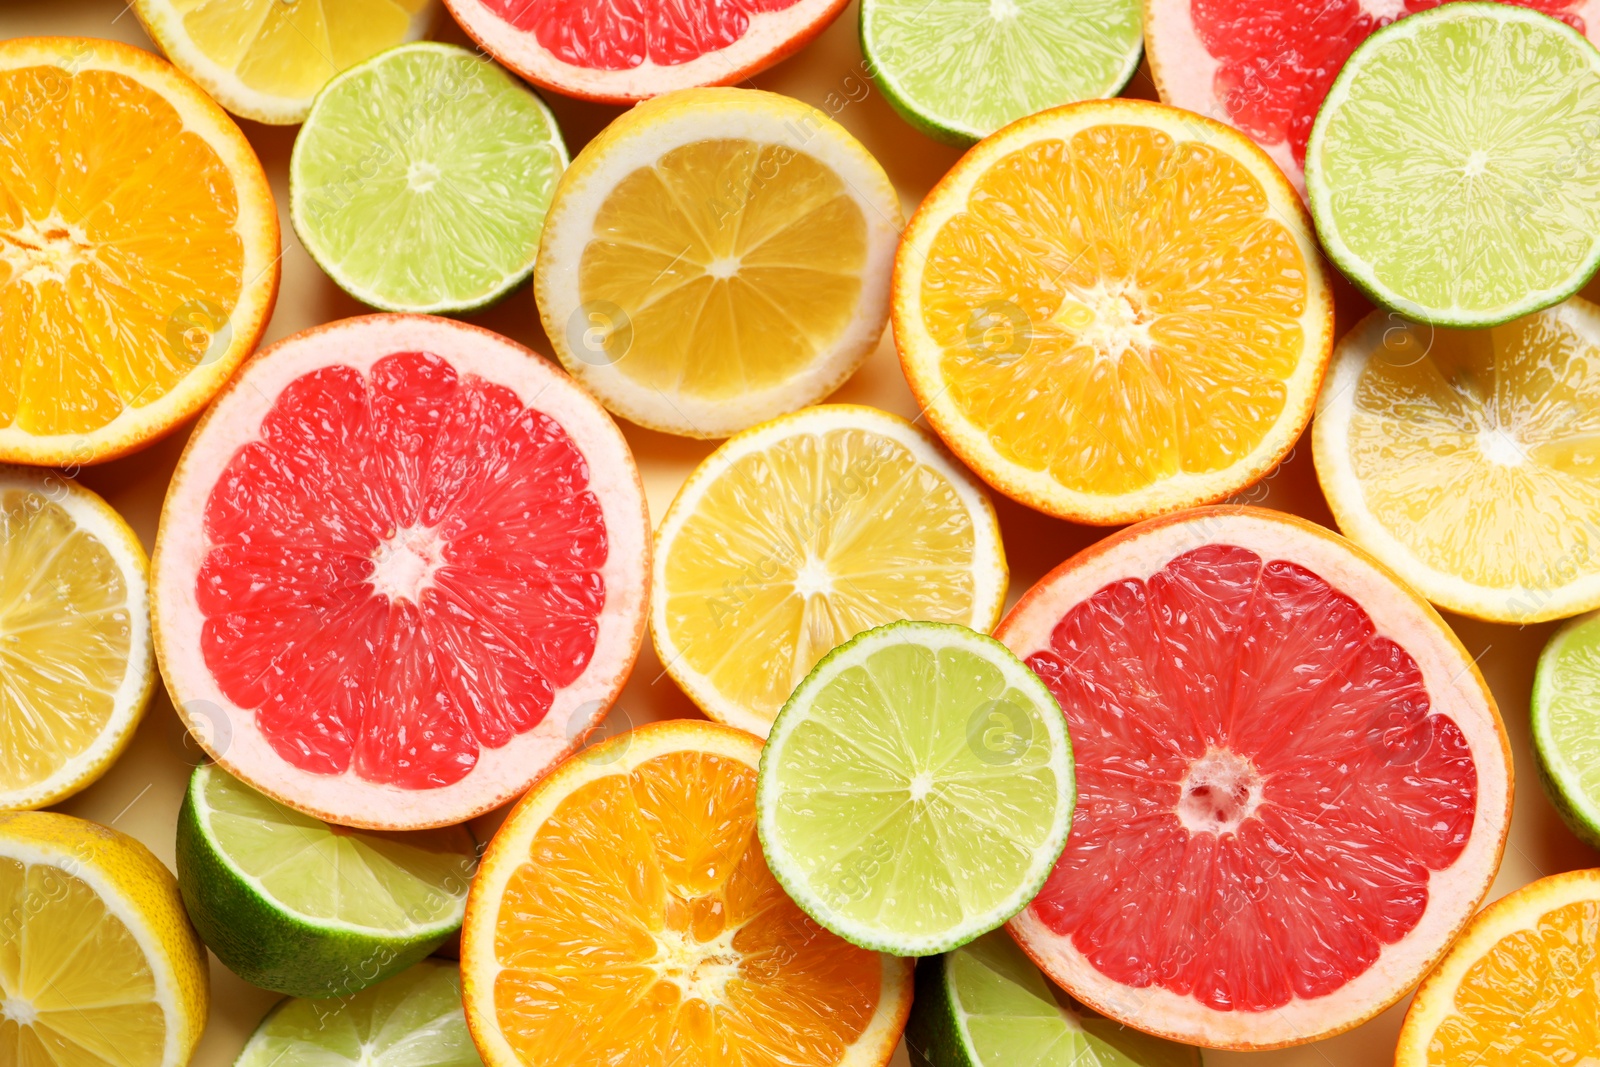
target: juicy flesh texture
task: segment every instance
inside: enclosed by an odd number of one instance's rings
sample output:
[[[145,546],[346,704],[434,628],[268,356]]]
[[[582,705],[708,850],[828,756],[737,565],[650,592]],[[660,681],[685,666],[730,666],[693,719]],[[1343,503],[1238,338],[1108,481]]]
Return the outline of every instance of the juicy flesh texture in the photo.
[[[711,399],[734,397],[785,381],[832,348],[854,320],[867,253],[867,220],[841,177],[814,157],[783,146],[733,139],[698,141],[670,151],[621,180],[601,205],[579,265],[579,296],[603,331],[591,360],[615,363],[616,369],[646,387]]]
[[[1374,353],[1357,382],[1348,445],[1351,464],[1371,514],[1421,561],[1440,571],[1493,589],[1526,590],[1533,601],[1576,578],[1573,561],[1591,558],[1600,525],[1600,346],[1551,311],[1482,331],[1449,331],[1418,327],[1386,331],[1385,345]]]
[[[338,364],[307,373],[286,387],[265,416],[256,439],[238,449],[209,495],[204,517],[208,548],[196,582],[205,661],[226,699],[255,712],[256,725],[279,756],[302,770],[418,789],[446,786],[471,773],[483,745],[498,749],[543,720],[557,691],[580,677],[594,651],[605,594],[606,529],[586,460],[561,426],[502,386],[466,375],[432,354],[405,352],[376,361],[368,375]]]
[[[723,696],[769,720],[820,658],[859,632],[902,618],[970,623],[974,596],[975,531],[967,505],[949,481],[893,439],[860,429],[791,436],[735,462],[710,486],[674,540],[666,566],[667,625],[687,665],[707,677]]]
[[[84,881],[59,867],[0,858],[0,915],[7,916],[7,936],[0,939],[0,1049],[5,1049],[6,1062],[31,1067],[153,1067],[162,1063],[167,1021],[157,998],[155,975],[133,934]]]
[[[411,21],[428,0],[299,0],[287,4],[274,0],[169,0],[192,43],[206,57],[237,76],[246,87],[259,92],[293,98],[310,98],[335,74],[405,40]]]
[[[1375,964],[1383,950],[1408,935],[1428,905],[1429,874],[1454,864],[1472,832],[1477,792],[1476,766],[1457,724],[1432,712],[1418,666],[1402,646],[1378,633],[1364,609],[1303,566],[1219,543],[1181,554],[1148,580],[1128,579],[1107,586],[1068,612],[1029,664],[1051,687],[1069,718],[1080,797],[1067,849],[1033,906],[1050,930],[1067,937],[1107,979],[1133,987],[1159,986],[1217,1011],[1264,1011],[1333,992]]]
[[[1425,1061],[1431,1067],[1465,1067],[1491,1063],[1508,1067],[1541,1067],[1548,1064],[1572,1064],[1587,1067],[1600,1045],[1600,925],[1600,902],[1586,900],[1563,905],[1541,915],[1531,928],[1506,935],[1470,967],[1453,994],[1453,1010],[1443,1018],[1430,1041]]]
[[[787,897],[766,867],[755,832],[756,769],[739,761],[699,752],[673,752],[646,760],[630,773],[611,774],[583,784],[562,801],[533,838],[527,863],[512,873],[500,903],[493,948],[501,969],[492,988],[497,1025],[521,1061],[557,1067],[602,1063],[744,1065],[748,1067],[824,1067],[838,1063],[870,1024],[881,994],[882,965],[877,954],[855,947],[816,925]]]
[[[658,66],[676,66],[728,47],[746,36],[753,16],[786,10],[799,0],[553,0],[483,0],[484,6],[517,30],[533,34],[540,45],[563,63],[595,70],[630,70],[649,62]]]
[[[88,432],[102,428],[126,409],[143,407],[164,396],[229,338],[226,326],[243,290],[244,248],[235,228],[239,210],[233,179],[211,146],[185,127],[177,111],[157,92],[122,74],[90,69],[73,75],[53,66],[0,71],[0,215],[0,425],[40,436]]]
[[[0,490],[0,793],[22,790],[40,784],[95,742],[115,710],[115,693],[126,675],[132,640],[132,623],[123,574],[103,544],[75,524],[64,508],[32,490]]]
[[[1140,490],[1174,475],[1218,472],[1253,452],[1280,415],[1303,348],[1308,269],[1293,236],[1269,208],[1262,186],[1244,166],[1218,149],[1143,126],[1104,125],[1029,145],[997,161],[972,188],[967,210],[946,221],[932,242],[921,281],[924,325],[942,350],[941,371],[955,405],[1007,460],[1078,492],[1114,494]]]
[[[1207,52],[1220,62],[1213,79],[1215,99],[1229,121],[1264,146],[1288,143],[1295,162],[1303,166],[1307,140],[1320,105],[1347,58],[1372,33],[1402,16],[1440,6],[1440,0],[1248,0],[1192,0],[1190,12],[1195,31]],[[1572,13],[1584,0],[1515,0],[1519,5],[1557,17],[1582,33],[1586,30],[1583,19]]]

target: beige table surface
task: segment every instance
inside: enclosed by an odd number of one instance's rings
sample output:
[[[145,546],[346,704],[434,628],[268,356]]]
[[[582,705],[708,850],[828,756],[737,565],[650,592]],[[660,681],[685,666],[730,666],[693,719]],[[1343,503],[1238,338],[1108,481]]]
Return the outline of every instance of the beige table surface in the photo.
[[[1491,897],[1497,897],[1543,875],[1600,864],[1600,858],[1566,830],[1538,787],[1528,740],[1527,705],[1536,656],[1553,626],[1498,626],[1447,616],[1492,687],[1509,728],[1519,788],[1508,849]],[[908,214],[960,154],[911,130],[867,84],[856,36],[856,10],[853,3],[832,27],[798,55],[753,80],[755,86],[795,96],[831,113],[879,159],[894,182]],[[199,757],[162,692],[127,753],[98,783],[57,809],[114,826],[141,839],[171,865],[175,822],[188,771]],[[287,219],[287,165],[295,129],[244,122],[240,124],[261,157],[277,197],[284,242],[281,294],[265,338],[268,343],[310,326],[368,311],[329,281],[298,243]],[[153,47],[122,0],[0,0],[0,38],[47,34],[113,38],[147,48]],[[188,427],[138,454],[85,472],[80,480],[106,497],[131,523],[148,548],[153,545],[162,497]],[[1403,1003],[1353,1032],[1316,1044],[1268,1053],[1206,1053],[1206,1062],[1213,1067],[1367,1067],[1391,1062]],[[1056,563],[1100,537],[1105,531],[1054,521],[1004,499],[996,501],[1013,576],[1008,605]],[[211,960],[212,1018],[195,1060],[196,1067],[226,1067],[276,995],[252,988]],[[687,473],[714,447],[622,424],[642,470],[652,515],[660,518]],[[663,671],[648,642],[630,681],[606,722],[605,735],[646,721],[699,714]],[[1282,469],[1243,496],[1249,502],[1291,511],[1331,527],[1332,521],[1315,480],[1308,439],[1303,439]],[[887,336],[863,369],[834,396],[838,400],[870,404],[911,417],[918,415]],[[468,319],[548,354],[552,352],[537,319],[530,288],[525,284],[497,305]],[[619,110],[551,97],[569,148],[577,152]],[[1340,301],[1340,332],[1367,310],[1364,302],[1345,286]],[[470,43],[442,12],[431,37]],[[1154,98],[1147,72],[1141,69],[1128,94]],[[498,822],[493,814],[480,821],[483,834]],[[896,1056],[897,1067],[906,1065],[903,1048]]]

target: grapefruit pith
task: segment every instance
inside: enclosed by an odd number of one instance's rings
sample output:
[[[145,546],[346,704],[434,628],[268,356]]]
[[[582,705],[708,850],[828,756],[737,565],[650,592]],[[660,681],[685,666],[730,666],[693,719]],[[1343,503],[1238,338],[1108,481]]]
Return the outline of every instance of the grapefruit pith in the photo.
[[[1208,1047],[1255,1049],[1304,1043],[1356,1026],[1400,998],[1445,950],[1482,899],[1497,869],[1508,826],[1512,773],[1503,724],[1473,661],[1431,607],[1360,550],[1314,524],[1268,510],[1224,507],[1190,511],[1130,528],[1065,562],[1024,596],[995,633],[1049,684],[1068,718],[1079,775],[1079,802],[1067,848],[1037,899],[1010,924],[1013,936],[1050,976],[1085,1004],[1141,1030]]]
[[[274,799],[330,822],[382,830],[455,824],[510,799],[578,743],[606,711],[630,671],[642,638],[649,568],[648,520],[636,468],[620,432],[589,395],[532,353],[489,331],[426,316],[377,315],[338,322],[296,335],[268,349],[247,365],[197,428],[175,472],[163,512],[154,563],[154,624],[158,657],[174,703],[202,744],[225,768]]]

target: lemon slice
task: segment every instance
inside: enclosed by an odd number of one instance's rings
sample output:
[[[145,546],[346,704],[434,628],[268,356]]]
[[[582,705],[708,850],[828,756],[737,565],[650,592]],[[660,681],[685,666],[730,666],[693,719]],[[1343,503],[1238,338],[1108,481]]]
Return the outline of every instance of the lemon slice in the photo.
[[[126,747],[148,704],[155,679],[147,607],[148,561],[142,546],[122,518],[95,494],[53,473],[0,467],[0,679],[0,809],[36,808],[52,804],[86,787],[103,773]]]
[[[317,92],[335,75],[388,48],[422,37],[438,5],[432,0],[133,0],[134,11],[170,60],[207,90],[222,106],[237,115],[265,123],[292,124],[303,121]]]
[[[1442,608],[1490,621],[1528,623],[1569,616],[1600,606],[1600,578],[1595,547],[1600,531],[1600,308],[1579,297],[1489,330],[1450,330],[1415,324],[1383,311],[1371,314],[1341,341],[1319,400],[1313,436],[1316,469],[1334,516],[1343,532],[1401,574],[1416,589]]]
[[[813,403],[841,384],[877,344],[887,320],[890,269],[902,217],[896,193],[880,165],[841,126],[810,105],[764,91],[719,88],[676,91],[641,104],[614,121],[579,153],[558,184],[546,217],[535,274],[535,290],[544,324],[559,358],[610,410],[640,425],[689,437],[722,437]]]
[[[6,918],[0,960],[0,1062],[37,1067],[181,1067],[188,1062],[204,1028],[209,1004],[205,950],[184,913],[175,878],[142,844],[125,835],[94,823],[53,812],[0,813],[0,914]]]
[[[653,638],[668,672],[711,718],[765,737],[784,700],[825,654],[865,630],[902,619],[953,622],[986,632],[997,622],[1007,587],[1007,568],[995,514],[983,490],[926,435],[901,418],[861,405],[826,405],[774,420],[727,441],[689,477],[668,511],[658,534],[651,622]]]

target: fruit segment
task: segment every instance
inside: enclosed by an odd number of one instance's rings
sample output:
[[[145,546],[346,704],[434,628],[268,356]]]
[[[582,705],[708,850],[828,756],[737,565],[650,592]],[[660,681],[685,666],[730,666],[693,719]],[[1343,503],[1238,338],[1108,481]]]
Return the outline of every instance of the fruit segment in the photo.
[[[615,3],[598,0],[484,0],[484,7],[513,27],[533,33],[541,45],[562,62],[580,67],[607,70],[631,69],[647,62],[663,66],[678,65],[729,47],[748,32],[752,15],[789,8],[798,0],[734,0],[724,3],[674,3],[669,0],[621,0]]]

